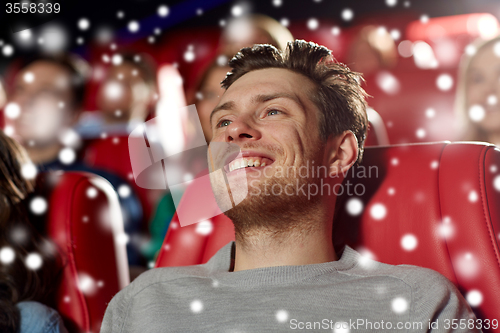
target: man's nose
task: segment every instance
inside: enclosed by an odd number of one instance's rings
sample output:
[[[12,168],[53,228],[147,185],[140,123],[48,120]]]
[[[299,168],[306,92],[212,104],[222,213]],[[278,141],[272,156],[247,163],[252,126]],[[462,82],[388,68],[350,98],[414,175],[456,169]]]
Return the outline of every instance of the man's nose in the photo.
[[[248,120],[244,119],[237,119],[227,126],[226,133],[226,142],[231,142],[235,143],[239,142],[252,141],[260,139],[261,135],[260,131],[256,129],[254,125],[250,124]]]

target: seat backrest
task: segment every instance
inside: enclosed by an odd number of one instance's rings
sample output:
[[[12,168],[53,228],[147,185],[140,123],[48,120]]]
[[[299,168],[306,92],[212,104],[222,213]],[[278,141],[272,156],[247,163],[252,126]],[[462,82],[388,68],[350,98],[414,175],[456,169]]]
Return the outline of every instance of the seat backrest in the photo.
[[[128,145],[128,135],[115,135],[107,137],[88,140],[83,151],[83,160],[86,165],[113,173],[128,181],[133,188],[139,199],[144,212],[144,221],[149,220],[158,195],[152,195],[151,191],[138,186],[133,180],[133,174]]]
[[[99,332],[106,306],[115,294],[129,283],[129,277],[126,250],[126,237],[123,227],[123,221],[117,195],[110,184],[105,179],[89,173],[77,172],[57,172],[45,174],[44,183],[50,190],[47,197],[48,205],[46,224],[47,234],[56,245],[61,254],[63,264],[62,279],[58,288],[56,299],[57,308],[70,332]]]
[[[380,147],[367,147],[361,164],[351,169],[344,180],[345,193],[338,198],[333,241],[338,250],[346,243],[363,254],[388,264],[411,264],[429,268],[438,271],[454,283],[473,307],[478,318],[494,320],[500,312],[500,264],[500,150],[493,145],[482,143],[459,143],[441,142],[437,143],[400,145]],[[212,219],[181,228],[178,219],[174,216],[155,267],[192,265],[204,263],[219,249],[234,238],[234,231],[231,221],[222,214]],[[186,197],[185,204],[195,204]],[[350,184],[351,195],[347,194]]]

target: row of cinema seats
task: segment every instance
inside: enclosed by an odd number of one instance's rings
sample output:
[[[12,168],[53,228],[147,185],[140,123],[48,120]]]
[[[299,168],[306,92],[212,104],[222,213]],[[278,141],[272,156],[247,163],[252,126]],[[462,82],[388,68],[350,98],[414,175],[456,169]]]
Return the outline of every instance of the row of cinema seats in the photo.
[[[357,196],[342,195],[338,202],[336,231],[333,241],[338,250],[345,243],[369,257],[389,264],[411,264],[434,269],[450,279],[470,302],[478,318],[494,320],[500,311],[500,265],[500,149],[492,145],[481,143],[455,143],[445,142],[380,146],[378,139],[385,136],[375,134],[377,127],[372,114],[371,129],[367,142],[375,145],[366,148],[363,163],[344,181],[363,185],[365,190]],[[62,251],[65,259],[64,276],[58,292],[58,309],[70,328],[80,332],[98,332],[107,304],[115,293],[128,284],[128,277],[125,245],[116,195],[102,178],[91,174],[70,172],[59,176],[59,181],[52,191],[49,207],[48,233]],[[225,215],[220,215],[200,223],[180,228],[178,217],[174,217],[154,267],[193,265],[204,263],[224,245],[234,239],[232,223]],[[192,206],[193,200],[188,191],[182,200],[179,208]],[[365,167],[365,176],[359,173]]]

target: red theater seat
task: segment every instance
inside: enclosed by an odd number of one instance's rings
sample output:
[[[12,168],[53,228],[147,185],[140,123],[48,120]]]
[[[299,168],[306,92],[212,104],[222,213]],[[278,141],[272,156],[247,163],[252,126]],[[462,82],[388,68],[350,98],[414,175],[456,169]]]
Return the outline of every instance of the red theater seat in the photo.
[[[57,309],[63,318],[66,326],[70,332],[99,332],[102,319],[107,305],[114,295],[129,283],[129,276],[125,245],[123,241],[123,223],[117,195],[109,183],[101,177],[92,174],[79,172],[45,174],[44,187],[49,188],[48,199],[47,233],[60,250],[63,260],[62,280],[57,292]]]
[[[413,144],[366,148],[363,163],[352,170],[344,181],[345,186],[349,180],[352,191],[356,185],[359,196],[340,196],[337,207],[334,243],[339,250],[344,243],[379,261],[391,264],[412,264],[436,270],[453,282],[471,303],[478,318],[494,320],[500,312],[500,254],[499,250],[500,224],[500,150],[493,145],[481,143],[441,143]],[[194,265],[204,263],[221,247],[234,239],[234,229],[229,219],[222,214],[212,219],[181,228],[176,215],[172,221],[155,267]],[[195,205],[186,198],[185,203]]]
[[[157,195],[151,191],[140,187],[134,182],[128,144],[128,135],[123,135],[119,136],[112,136],[104,138],[100,138],[88,141],[85,146],[83,156],[84,163],[90,166],[108,171],[113,173],[128,181],[133,187],[135,192],[140,200],[144,215],[144,221],[148,221],[155,206],[158,200]]]

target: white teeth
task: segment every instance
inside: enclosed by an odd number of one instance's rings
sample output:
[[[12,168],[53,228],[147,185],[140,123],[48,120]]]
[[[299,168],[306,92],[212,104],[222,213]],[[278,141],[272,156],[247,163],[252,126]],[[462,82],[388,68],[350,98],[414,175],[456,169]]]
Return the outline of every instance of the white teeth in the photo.
[[[254,158],[243,158],[235,160],[228,165],[229,172],[239,169],[247,167],[262,167],[266,166],[266,162],[261,162],[261,158],[257,157],[256,157],[254,161]]]

